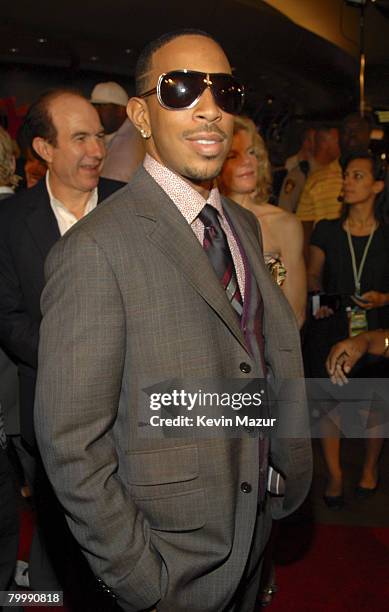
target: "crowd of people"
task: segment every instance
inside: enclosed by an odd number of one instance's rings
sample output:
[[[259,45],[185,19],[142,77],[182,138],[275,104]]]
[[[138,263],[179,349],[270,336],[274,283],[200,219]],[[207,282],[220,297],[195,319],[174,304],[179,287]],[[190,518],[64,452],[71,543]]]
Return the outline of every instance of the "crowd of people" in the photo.
[[[241,114],[245,93],[219,44],[205,32],[185,30],[159,37],[144,49],[136,66],[136,95],[130,98],[121,86],[111,81],[96,84],[88,99],[71,88],[50,89],[31,104],[17,139],[24,165],[22,177],[16,173],[16,142],[0,127],[0,591],[14,587],[19,531],[14,470],[17,461],[21,493],[34,501],[36,516],[28,570],[28,586],[35,591],[64,591],[70,610],[157,610],[161,612],[249,612],[269,603],[277,588],[272,555],[271,518],[279,519],[297,510],[310,488],[312,463],[309,437],[285,438],[246,435],[205,437],[159,435],[140,425],[143,390],[151,384],[167,392],[192,380],[226,380],[327,378],[344,385],[349,377],[386,377],[388,372],[389,330],[389,227],[386,162],[370,151],[371,120],[353,113],[339,125],[325,124],[304,128],[300,149],[286,161],[283,181],[276,195],[267,146],[255,122]],[[323,498],[330,510],[344,506],[344,477],[340,461],[340,422],[322,412],[322,449],[329,474]],[[382,438],[370,438],[356,493],[361,499],[373,495],[378,485]],[[309,414],[303,386],[296,385],[284,401],[290,422],[308,424]]]

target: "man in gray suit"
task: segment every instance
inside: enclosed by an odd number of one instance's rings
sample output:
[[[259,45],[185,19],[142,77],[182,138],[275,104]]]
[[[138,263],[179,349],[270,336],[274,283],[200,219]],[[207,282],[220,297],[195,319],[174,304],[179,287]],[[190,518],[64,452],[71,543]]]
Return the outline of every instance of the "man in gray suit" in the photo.
[[[262,258],[259,227],[254,215],[220,196],[214,183],[230,147],[234,114],[241,109],[243,93],[220,46],[205,33],[185,30],[164,36],[147,46],[137,64],[137,96],[129,101],[128,115],[147,143],[145,163],[132,180],[60,241],[50,254],[46,268],[47,282],[42,301],[43,310],[36,405],[36,434],[46,469],[67,514],[68,523],[100,582],[126,612],[156,609],[161,612],[251,612],[254,608],[263,551],[270,529],[270,512],[278,518],[294,510],[301,503],[309,487],[311,472],[310,446],[305,439],[271,440],[253,436],[200,438],[154,436],[151,427],[139,427],[143,390],[148,383],[178,379],[204,379],[297,378],[303,376],[297,325],[289,305],[266,271]],[[304,424],[306,416],[303,396],[298,389],[288,405],[290,422]],[[271,501],[266,489],[275,469],[286,478]]]

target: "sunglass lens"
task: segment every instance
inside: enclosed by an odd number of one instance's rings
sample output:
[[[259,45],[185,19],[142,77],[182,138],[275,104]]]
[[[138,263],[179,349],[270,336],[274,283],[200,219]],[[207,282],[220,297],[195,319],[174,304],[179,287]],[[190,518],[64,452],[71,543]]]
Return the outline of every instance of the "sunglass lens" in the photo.
[[[164,76],[160,84],[160,96],[164,106],[173,109],[183,109],[191,105],[201,92],[201,86],[204,79],[201,74],[179,71],[172,71]]]
[[[172,71],[164,75],[161,80],[159,88],[160,100],[165,107],[171,109],[184,109],[190,107],[206,88],[206,83],[205,74],[192,71]],[[211,84],[211,90],[218,106],[227,113],[234,114],[239,114],[242,109],[244,100],[244,88],[235,78],[227,74],[210,74]]]
[[[226,112],[232,114],[239,114],[242,109],[244,101],[244,87],[234,78],[228,75],[212,75],[212,84],[213,82],[212,90],[214,94],[215,100],[219,107]]]

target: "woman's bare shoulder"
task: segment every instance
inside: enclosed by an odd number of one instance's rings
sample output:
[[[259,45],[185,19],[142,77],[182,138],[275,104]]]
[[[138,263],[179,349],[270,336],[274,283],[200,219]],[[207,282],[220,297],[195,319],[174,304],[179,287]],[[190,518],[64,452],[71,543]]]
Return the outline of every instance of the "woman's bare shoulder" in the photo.
[[[270,222],[275,225],[280,226],[285,230],[289,232],[299,232],[301,229],[301,223],[294,213],[292,213],[274,205],[266,203],[260,206],[262,216],[267,218],[268,222]]]

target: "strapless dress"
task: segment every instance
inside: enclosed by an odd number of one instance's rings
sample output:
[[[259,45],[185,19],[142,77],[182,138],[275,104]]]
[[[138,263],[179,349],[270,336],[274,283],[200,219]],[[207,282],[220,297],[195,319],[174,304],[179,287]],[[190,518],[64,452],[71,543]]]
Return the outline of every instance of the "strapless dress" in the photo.
[[[276,283],[281,287],[285,280],[286,279],[287,271],[280,257],[280,253],[268,252],[264,253],[264,257],[266,265],[268,268]]]

